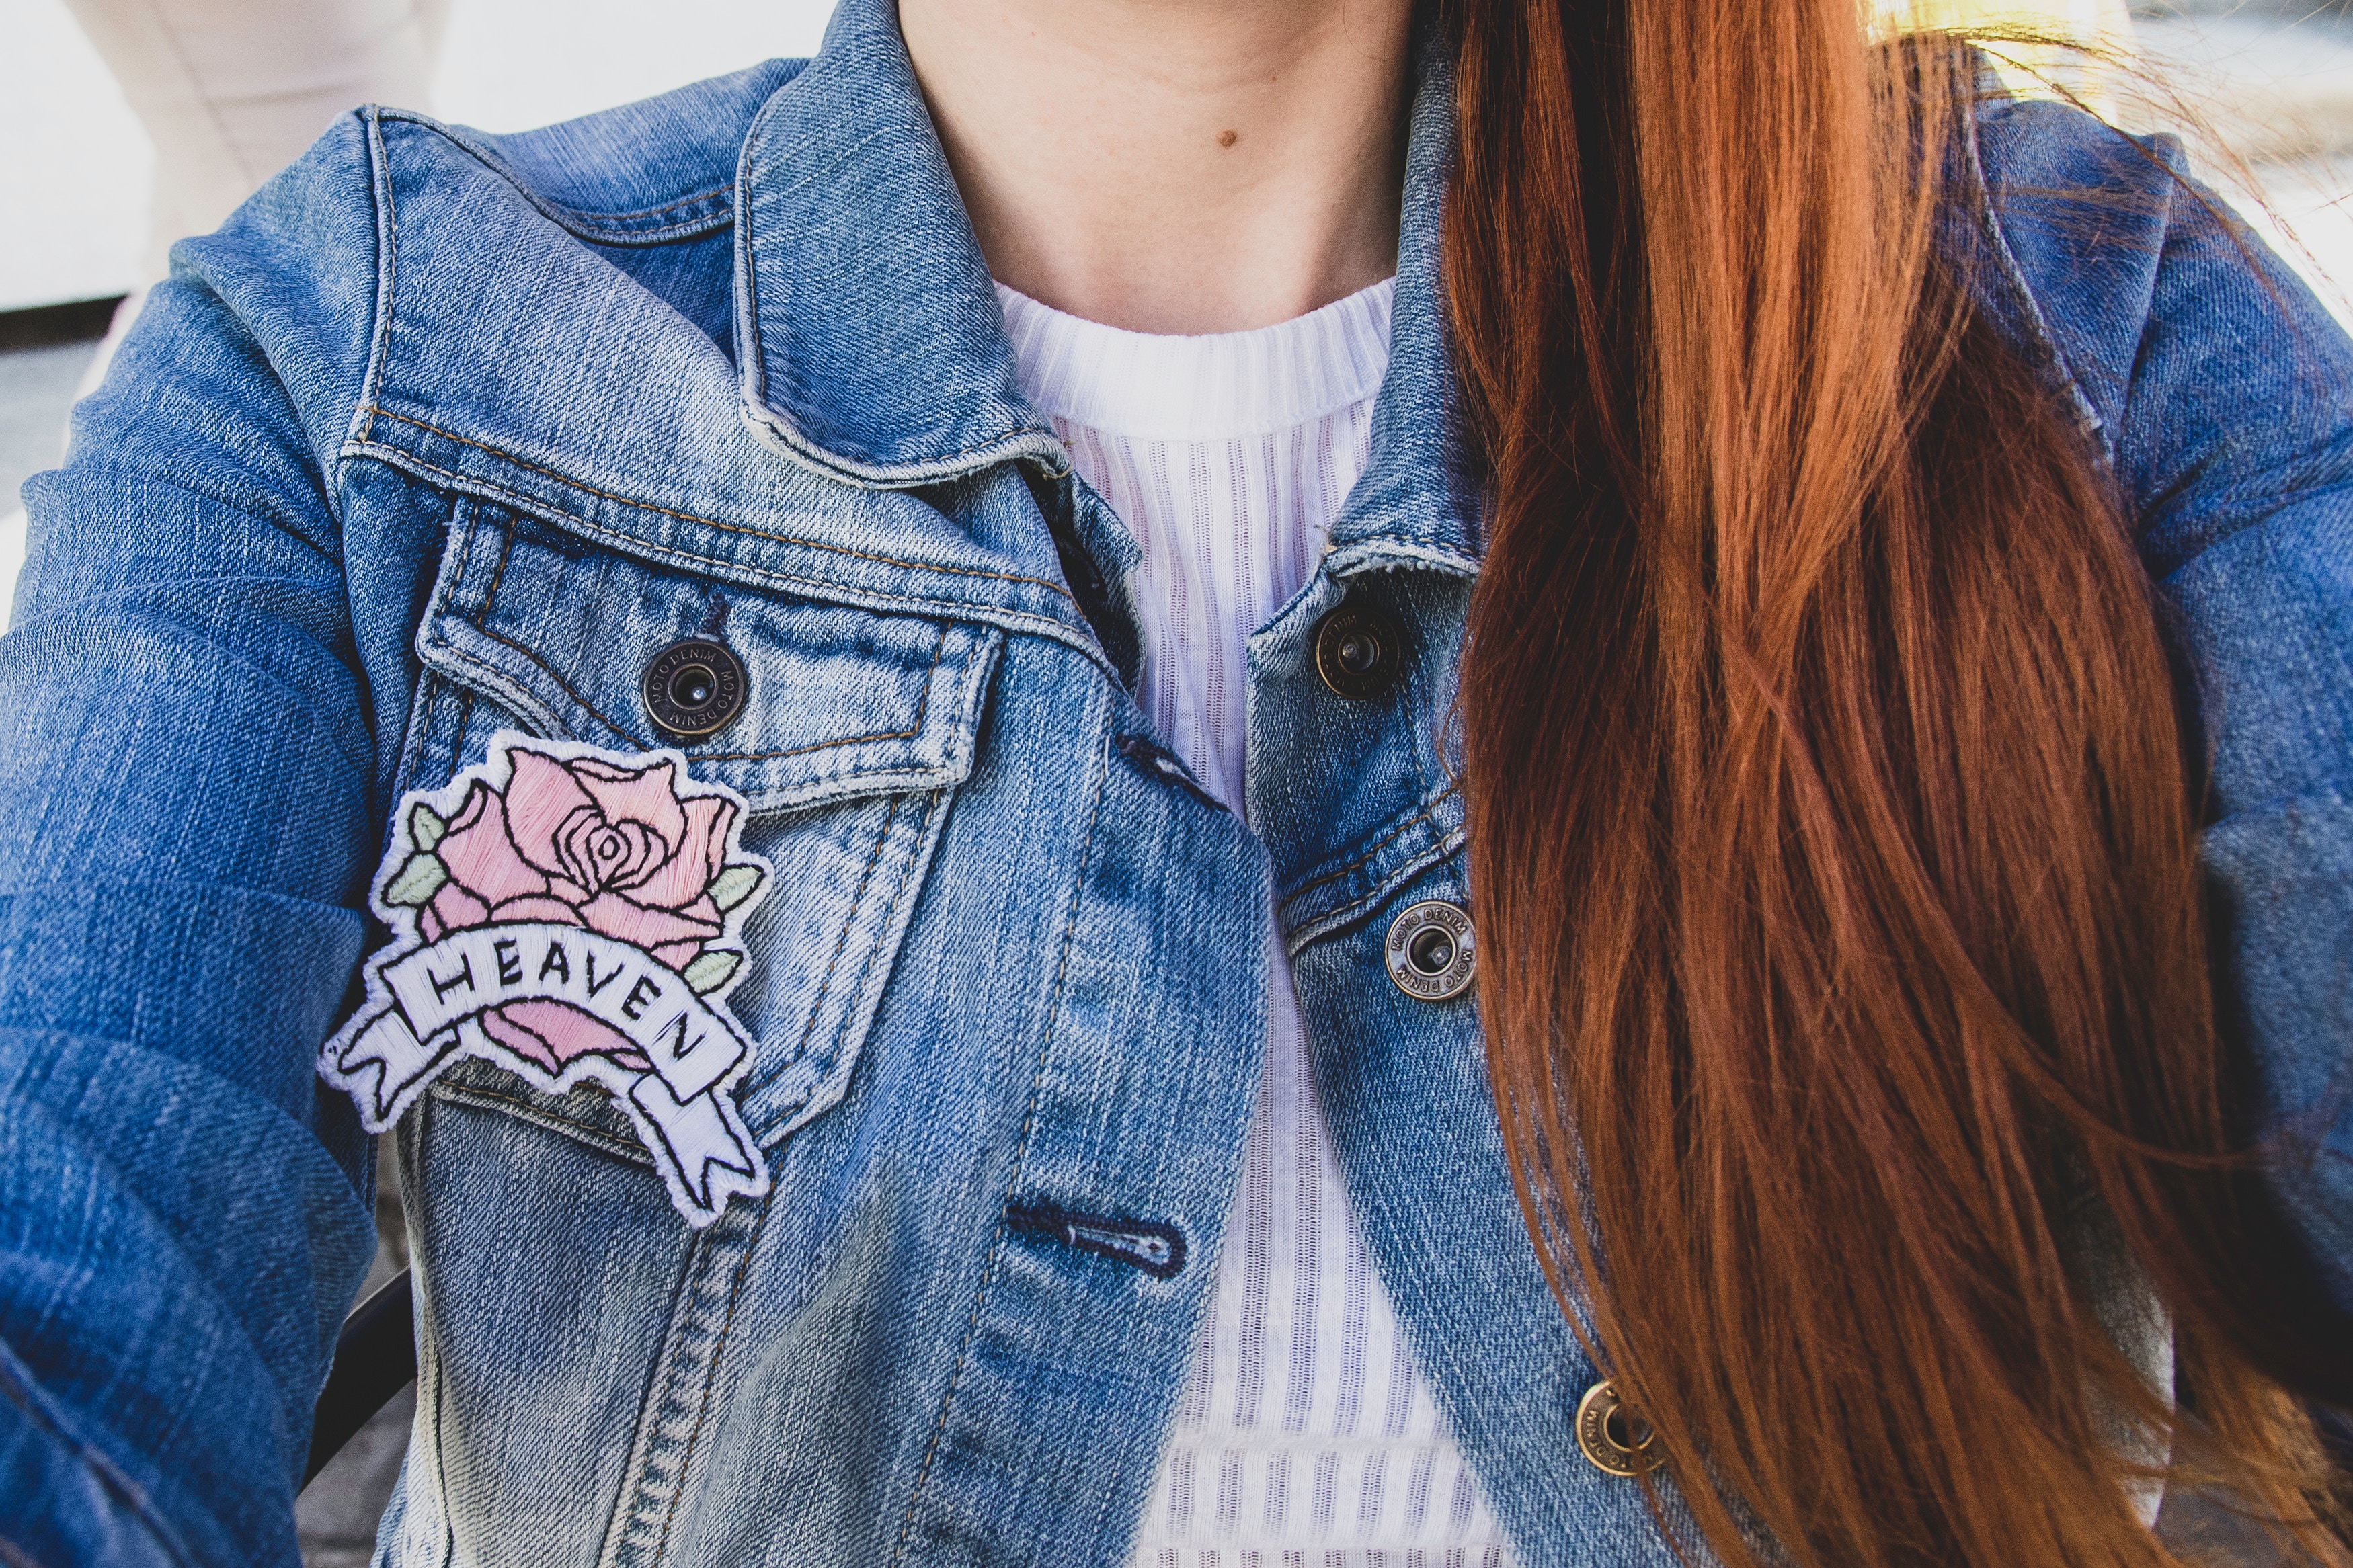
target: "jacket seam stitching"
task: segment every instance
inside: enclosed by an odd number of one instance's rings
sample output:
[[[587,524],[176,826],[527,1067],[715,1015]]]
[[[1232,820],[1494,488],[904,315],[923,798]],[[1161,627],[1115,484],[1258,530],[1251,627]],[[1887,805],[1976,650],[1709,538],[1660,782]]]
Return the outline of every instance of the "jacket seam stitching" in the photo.
[[[714,1246],[708,1231],[691,1233],[670,1283],[664,1331],[655,1353],[648,1359],[622,1483],[616,1494],[596,1563],[597,1568],[616,1568],[622,1558],[634,1564],[639,1556],[627,1545],[649,1508],[644,1500],[649,1489],[649,1472],[656,1462],[652,1451],[659,1443],[663,1404],[671,1397],[670,1367],[687,1353],[682,1344],[697,1318],[696,1289],[704,1260]]]
[[[606,727],[643,749],[647,745],[634,732],[612,721],[584,697],[558,672],[529,648],[486,626],[487,617],[492,611],[514,541],[515,524],[512,516],[503,521],[501,552],[483,602],[472,622],[475,631],[512,649],[548,675],[566,695]]]
[[[444,691],[451,685],[438,671],[427,666],[422,669],[411,704],[390,779],[390,798],[396,801],[401,792],[397,785],[417,775],[427,740],[433,729],[433,716],[439,707]],[[388,844],[395,812],[386,814],[385,843]]]
[[[902,796],[892,795],[883,822],[876,833],[875,843],[853,894],[827,969],[818,984],[802,1036],[788,1060],[797,1062],[805,1056],[830,989],[830,984],[855,925],[874,870],[887,844]]]
[[[924,847],[934,831],[936,816],[950,791],[944,786],[926,792],[923,815],[912,830],[913,842],[903,849],[902,878],[871,945],[858,981],[861,986],[884,944],[883,941],[919,863],[925,861]],[[849,1023],[845,1018],[843,1029],[836,1032],[836,1054],[827,1058],[826,1070],[798,1099],[781,1105],[768,1120],[772,1125],[754,1135],[764,1150],[776,1149],[814,1118],[808,1109],[824,1092]],[[866,886],[886,844],[889,828],[908,792],[900,792],[878,837],[874,852],[863,872],[851,911],[828,970],[818,1004],[813,1006],[800,1043],[784,1066],[786,1071],[803,1060],[815,1030],[818,1011],[845,944],[858,905],[862,905]],[[827,1103],[828,1107],[839,1100],[838,1091]],[[763,1091],[777,1079],[760,1086]]]
[[[561,675],[537,656],[533,650],[496,631],[477,624],[475,630],[517,653],[543,672],[574,701],[608,729],[640,749],[651,749],[649,744],[633,731],[611,720],[583,696]]]
[[[1044,1016],[1043,1033],[1013,1165],[997,1208],[997,1218],[966,1328],[943,1395],[940,1410],[921,1461],[891,1561],[891,1568],[898,1568],[903,1561],[917,1512],[954,1405],[963,1372],[969,1363],[980,1321],[1011,1230],[1006,1209],[1022,1183],[1048,1066],[1056,1037],[1055,1026],[1069,974],[1069,964],[1077,917],[1084,898],[1087,873],[1108,787],[1110,748],[1105,744],[1095,752],[1101,760],[1087,833],[1079,856],[1053,985]]]
[[[649,1170],[653,1163],[638,1145],[634,1147],[609,1131],[512,1094],[468,1084],[436,1083],[430,1092],[450,1103],[469,1106],[479,1100],[496,1101],[527,1113],[526,1120],[544,1123],[554,1123],[602,1152]]]
[[[347,444],[344,455],[368,458],[411,475],[444,482],[459,493],[515,509],[557,527],[621,550],[633,559],[708,572],[729,581],[793,592],[886,614],[916,615],[975,621],[1060,642],[1116,677],[1097,643],[1081,639],[1071,626],[1037,611],[860,586],[838,580],[698,552],[681,545],[650,541],[487,478],[458,473],[432,463],[403,447],[374,441]]]
[[[655,206],[616,212],[604,212],[580,208],[550,200],[550,205],[559,206],[567,213],[585,221],[616,223],[633,218],[658,216],[696,205],[716,201],[730,201],[732,195],[732,182]]]
[[[439,1563],[447,1568],[456,1561],[455,1520],[449,1503],[450,1495],[448,1379],[429,1336],[421,1344],[418,1367],[419,1398],[425,1396],[425,1374],[431,1373],[432,1478],[441,1529]],[[438,1110],[431,1096],[420,1096],[405,1121],[401,1151],[409,1173],[421,1171],[427,1139],[435,1139]],[[408,1191],[403,1191],[404,1211],[412,1234],[429,1233],[438,1199],[424,1183],[414,1184],[417,1203],[414,1210],[407,1208]],[[432,1322],[432,1276],[426,1270],[413,1276],[414,1286],[421,1290],[413,1309],[419,1322]],[[413,1161],[405,1158],[412,1148],[416,1153]]]
[[[463,580],[471,558],[473,542],[480,525],[480,502],[472,497],[460,497],[456,510],[462,516],[464,526],[455,544],[459,556],[450,582],[452,593]],[[464,738],[470,721],[473,692],[470,687],[453,681],[442,682],[455,689],[458,700],[451,758],[453,767],[463,754]]]
[[[1441,837],[1430,848],[1418,853],[1368,891],[1320,913],[1283,934],[1286,952],[1294,957],[1305,948],[1351,924],[1366,912],[1393,896],[1396,889],[1433,866],[1442,863],[1465,841],[1461,830],[1456,829]]]
[[[751,1224],[730,1286],[726,1310],[704,1371],[703,1384],[692,1425],[681,1448],[676,1478],[649,1562],[657,1565],[662,1562],[679,1504],[686,1490],[686,1478],[712,1400],[718,1367],[730,1338],[750,1263],[773,1199],[773,1193],[764,1200]]]
[[[661,506],[600,489],[560,472],[526,461],[499,447],[450,432],[418,419],[372,405],[368,413],[411,426],[456,443],[485,452],[525,470],[556,481],[607,501],[731,532],[898,567],[1039,586],[1068,601],[1071,597],[1066,589],[1046,580],[1020,574],[915,561],[860,551],[800,537],[758,530]]]
[[[1356,859],[1302,886],[1283,899],[1282,906],[1286,909],[1309,893],[1341,879],[1368,863],[1396,840],[1415,826],[1432,816],[1440,805],[1457,792],[1457,786],[1449,784],[1419,811],[1370,847]]]
[[[493,573],[476,618],[477,630],[485,629],[482,624],[494,608],[496,599],[502,585],[503,574],[512,552],[515,532],[514,520],[510,516],[501,521],[501,542],[500,554],[494,565]]]
[[[804,456],[818,460],[837,473],[849,473],[886,489],[948,479],[955,467],[1027,436],[1060,442],[1050,432],[1025,426],[939,456],[891,466],[861,462],[832,453],[764,403],[748,410],[767,424],[778,437],[804,449]],[[1012,454],[1008,457],[1035,456],[1045,461],[1044,452]],[[1027,578],[1018,580],[1036,581],[1062,593],[1054,584]],[[1065,467],[1052,470],[1057,478],[1070,470]]]
[[[765,406],[767,374],[757,305],[758,287],[751,233],[754,209],[750,200],[749,172],[776,102],[773,99],[754,116],[740,152],[734,183],[737,221],[731,242],[742,289],[734,300],[741,363],[738,378],[738,395],[747,409],[756,404]]]
[[[898,731],[875,733],[814,743],[807,746],[761,753],[703,753],[688,758],[691,763],[752,762],[779,759],[855,745],[911,738],[921,735],[927,712],[932,682],[944,659],[948,626],[941,625],[931,665],[927,668],[918,710],[911,728]],[[564,691],[601,723],[642,748],[648,744],[628,729],[614,721],[579,692],[534,651],[484,625],[494,605],[513,542],[514,530],[511,521],[504,528],[501,551],[484,602],[472,623],[475,631],[515,651],[549,676]]]
[[[851,1004],[835,1035],[828,1068],[842,1058],[844,1037],[848,1035],[859,995],[862,993],[885,946],[887,937],[903,899],[913,881],[915,867],[923,858],[920,851],[930,828],[933,814],[939,808],[947,793],[944,789],[931,792],[923,817],[913,827],[910,852],[905,856],[900,879],[876,927],[876,940],[870,944],[849,994]],[[899,802],[905,797],[893,797],[891,816],[894,818]],[[816,1016],[813,1012],[810,1028],[814,1028]],[[886,818],[885,834],[890,826]]]
[[[541,193],[533,193],[540,201],[585,225],[617,225],[634,218],[657,217],[689,207],[715,201],[728,202],[732,192],[732,182],[726,185],[713,187],[655,206],[616,212],[607,212],[578,207],[558,201]],[[629,230],[632,234],[650,231]]]
[[[439,652],[450,661],[462,666],[489,686],[509,689],[486,690],[484,694],[501,703],[525,725],[539,723],[552,733],[573,734],[565,718],[541,702],[539,690],[516,679],[512,673],[459,645],[446,642],[437,645]],[[471,687],[458,681],[460,691],[471,691]]]
[[[920,725],[914,729],[899,731],[855,736],[779,751],[755,753],[692,753],[686,756],[690,763],[753,763],[789,758],[823,751],[875,742],[912,738],[921,733]]]
[[[875,778],[906,779],[901,793],[937,787],[940,768],[910,768],[894,764],[859,769],[835,775],[826,783],[840,785]],[[510,681],[509,672],[478,657],[459,645],[445,642],[437,645],[441,657],[465,667],[481,679],[493,681]],[[461,703],[460,725],[479,694],[513,704],[513,699],[495,693],[479,693],[463,679],[452,679],[446,683],[458,694]],[[550,731],[571,734],[562,718],[550,710],[544,715]],[[515,688],[531,700],[537,701],[537,693],[523,686]],[[697,757],[687,758],[691,764],[713,760],[742,760]],[[841,793],[837,789],[810,798],[820,799]],[[771,809],[755,802],[753,808],[755,814]],[[524,714],[525,722],[533,721],[531,714]],[[855,740],[838,744],[856,744]],[[773,809],[791,809],[789,805]]]
[[[379,116],[373,110],[361,111],[366,129],[372,176],[375,185],[378,212],[378,261],[375,329],[360,405],[353,414],[362,440],[372,436],[375,412],[380,405],[382,384],[389,351],[389,340],[396,294],[397,238],[396,202]]]

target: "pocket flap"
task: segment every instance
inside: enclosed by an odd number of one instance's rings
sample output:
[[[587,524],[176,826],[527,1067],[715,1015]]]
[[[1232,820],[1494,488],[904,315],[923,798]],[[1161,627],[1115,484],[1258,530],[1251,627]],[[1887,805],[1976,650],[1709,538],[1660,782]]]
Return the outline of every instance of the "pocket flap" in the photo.
[[[987,684],[1003,635],[994,628],[764,594],[662,570],[491,507],[463,503],[417,643],[421,659],[440,675],[500,704],[541,734],[625,750],[678,749],[697,776],[735,788],[759,815],[828,799],[948,787],[970,773]],[[724,643],[744,668],[742,709],[723,729],[702,738],[675,737],[656,727],[640,689],[647,667],[666,648],[691,638]]]

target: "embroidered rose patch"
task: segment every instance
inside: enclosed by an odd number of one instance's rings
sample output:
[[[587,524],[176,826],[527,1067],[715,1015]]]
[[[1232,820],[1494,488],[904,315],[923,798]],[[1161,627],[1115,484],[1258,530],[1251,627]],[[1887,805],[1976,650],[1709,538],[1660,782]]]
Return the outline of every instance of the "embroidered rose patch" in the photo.
[[[689,781],[684,758],[668,751],[628,756],[501,731],[482,763],[464,771],[445,789],[405,796],[371,901],[396,939],[368,962],[366,1002],[322,1049],[321,1076],[353,1096],[368,1131],[385,1131],[444,1068],[467,1055],[491,1060],[554,1092],[596,1081],[625,1106],[681,1212],[698,1228],[715,1219],[731,1194],[765,1194],[768,1173],[732,1094],[756,1048],[722,1001],[744,962],[734,933],[768,883],[768,866],[739,848],[743,800],[725,787]]]

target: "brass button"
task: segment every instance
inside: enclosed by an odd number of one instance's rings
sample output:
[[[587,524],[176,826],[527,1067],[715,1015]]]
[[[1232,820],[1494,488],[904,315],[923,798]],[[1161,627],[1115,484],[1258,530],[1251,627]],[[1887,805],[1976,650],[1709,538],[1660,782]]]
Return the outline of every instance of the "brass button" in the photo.
[[[691,637],[665,647],[646,667],[641,680],[641,695],[648,712],[659,728],[673,738],[696,739],[716,732],[738,718],[745,702],[747,685],[744,666],[731,649],[717,641]]]
[[[1446,1001],[1461,994],[1472,984],[1475,964],[1473,935],[1469,915],[1456,903],[1430,900],[1409,907],[1391,922],[1383,944],[1384,962],[1390,978],[1405,994],[1428,1002]]]
[[[1352,598],[1326,616],[1315,629],[1314,656],[1317,673],[1330,690],[1345,700],[1363,700],[1379,696],[1394,685],[1406,665],[1403,629],[1393,617],[1360,600]]]
[[[1655,1433],[1637,1416],[1620,1405],[1612,1384],[1606,1380],[1596,1384],[1582,1397],[1575,1416],[1576,1439],[1584,1457],[1598,1468],[1614,1476],[1632,1478],[1659,1468],[1664,1458],[1654,1451]]]

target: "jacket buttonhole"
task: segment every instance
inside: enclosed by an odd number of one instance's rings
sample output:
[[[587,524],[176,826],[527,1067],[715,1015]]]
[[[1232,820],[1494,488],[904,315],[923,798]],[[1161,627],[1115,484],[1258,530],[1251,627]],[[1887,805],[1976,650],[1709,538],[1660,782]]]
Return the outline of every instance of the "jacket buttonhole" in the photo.
[[[1171,1278],[1182,1269],[1187,1255],[1182,1230],[1166,1222],[1091,1215],[1048,1204],[1008,1205],[1006,1214],[1008,1226],[1016,1234],[1055,1243],[1121,1262],[1158,1279]]]
[[[1115,749],[1141,770],[1164,782],[1174,784],[1203,805],[1224,814],[1228,807],[1202,787],[1181,761],[1140,732],[1117,737]]]

